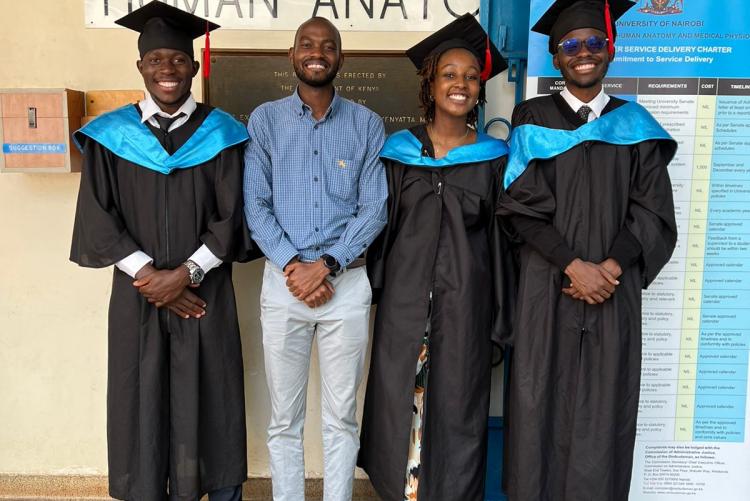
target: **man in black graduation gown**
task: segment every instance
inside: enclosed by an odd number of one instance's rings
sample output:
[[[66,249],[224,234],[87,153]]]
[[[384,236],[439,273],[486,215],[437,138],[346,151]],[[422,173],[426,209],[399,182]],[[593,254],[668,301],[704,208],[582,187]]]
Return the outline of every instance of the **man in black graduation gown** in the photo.
[[[524,242],[520,250],[520,277],[510,381],[509,431],[505,480],[511,501],[620,501],[628,499],[639,396],[641,356],[641,289],[647,287],[670,258],[677,236],[671,185],[667,169],[677,145],[642,106],[605,95],[601,83],[614,56],[614,21],[634,4],[624,0],[558,0],[532,29],[550,36],[549,49],[567,84],[561,93],[520,102],[513,114],[514,133],[504,182],[507,189],[499,213],[509,216]]]
[[[126,500],[198,499],[207,492],[212,500],[239,500],[247,476],[242,354],[231,274],[231,262],[249,258],[250,242],[242,216],[242,154],[247,135],[243,126],[226,113],[195,102],[189,90],[200,65],[193,58],[193,38],[217,26],[160,2],[152,2],[119,20],[119,24],[141,32],[138,43],[140,58],[137,64],[149,93],[145,100],[99,117],[74,135],[84,154],[70,260],[87,267],[115,266],[110,304],[107,415],[110,496]]]

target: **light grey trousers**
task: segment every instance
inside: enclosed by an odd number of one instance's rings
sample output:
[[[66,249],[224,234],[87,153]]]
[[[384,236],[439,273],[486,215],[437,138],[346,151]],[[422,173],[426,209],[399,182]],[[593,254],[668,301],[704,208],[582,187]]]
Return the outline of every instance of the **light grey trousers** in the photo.
[[[350,501],[352,494],[352,486],[359,443],[359,437],[356,419],[356,393],[361,382],[368,341],[369,317],[372,294],[364,266],[350,270],[330,279],[335,289],[332,300],[317,308],[310,308],[296,298],[288,291],[285,278],[279,268],[266,261],[260,303],[266,377],[272,406],[267,442],[270,458],[274,501],[303,501],[305,475],[303,445],[303,435],[309,367],[313,338],[317,338],[321,380],[321,402],[324,467],[324,501]]]

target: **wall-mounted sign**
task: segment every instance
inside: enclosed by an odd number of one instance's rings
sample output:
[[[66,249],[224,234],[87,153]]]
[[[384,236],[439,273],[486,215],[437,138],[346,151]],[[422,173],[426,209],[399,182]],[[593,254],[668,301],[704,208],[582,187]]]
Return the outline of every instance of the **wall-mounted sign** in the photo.
[[[271,30],[296,30],[301,23],[313,16],[320,16],[329,19],[342,31],[435,31],[466,12],[478,13],[480,0],[152,0],[161,1],[217,23],[226,29]],[[146,4],[150,0],[84,0],[86,26],[94,28],[115,28],[114,20]]]
[[[388,133],[413,126],[423,122],[418,100],[419,80],[413,65],[402,52],[345,52],[345,61],[334,83],[337,92],[342,96],[370,108],[383,118],[385,128]],[[289,96],[295,89],[297,81],[287,56],[287,51],[222,50],[212,51],[212,69],[210,81],[204,81],[203,102],[223,109],[245,124],[254,108],[265,102]]]
[[[3,143],[2,148],[2,152],[5,154],[39,154],[62,153],[66,153],[67,149],[65,144],[51,143]]]

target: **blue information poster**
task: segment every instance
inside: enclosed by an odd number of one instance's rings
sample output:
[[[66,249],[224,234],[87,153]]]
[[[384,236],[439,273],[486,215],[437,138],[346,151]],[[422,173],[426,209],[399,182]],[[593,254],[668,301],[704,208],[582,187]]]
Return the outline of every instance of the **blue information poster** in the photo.
[[[617,52],[605,82],[606,93],[642,103],[679,142],[678,152],[670,167],[679,233],[677,248],[670,262],[643,296],[643,368],[631,500],[666,501],[679,500],[750,501],[750,442],[748,357],[750,348],[750,2],[743,0],[642,0],[617,22]],[[529,44],[527,98],[559,91],[564,84],[547,51],[547,38],[532,32]],[[532,26],[553,1],[532,0],[530,18]]]

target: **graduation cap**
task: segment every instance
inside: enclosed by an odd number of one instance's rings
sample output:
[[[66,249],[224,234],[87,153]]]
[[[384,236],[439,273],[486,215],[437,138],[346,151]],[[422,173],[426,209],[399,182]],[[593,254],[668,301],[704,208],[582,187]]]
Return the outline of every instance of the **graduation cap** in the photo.
[[[555,55],[559,43],[563,36],[571,31],[582,28],[593,28],[606,33],[609,40],[609,52],[610,56],[614,55],[614,45],[616,34],[615,22],[637,2],[629,0],[556,0],[531,29],[532,31],[549,36],[549,52]]]
[[[406,55],[418,69],[422,68],[424,60],[429,56],[435,54],[441,54],[453,48],[462,48],[468,50],[476,56],[482,68],[481,80],[485,81],[504,71],[507,67],[507,63],[475,17],[468,12],[415,45],[406,51]]]
[[[218,28],[219,25],[160,1],[153,1],[115,21],[115,23],[140,33],[138,40],[138,47],[141,58],[148,52],[155,49],[172,49],[184,52],[194,60],[193,39],[205,34],[206,36],[203,66],[205,78],[209,76],[210,68],[210,45],[209,32]]]

